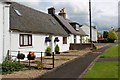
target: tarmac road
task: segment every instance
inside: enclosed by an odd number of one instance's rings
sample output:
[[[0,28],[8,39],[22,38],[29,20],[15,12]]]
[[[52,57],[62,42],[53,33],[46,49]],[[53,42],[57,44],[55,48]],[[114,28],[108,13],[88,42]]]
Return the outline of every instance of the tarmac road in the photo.
[[[109,44],[109,45],[102,47],[104,48],[99,49],[87,54],[88,55],[86,55],[82,57],[80,57],[70,62],[66,63],[66,64],[59,67],[54,70],[51,71],[35,79],[37,80],[41,80],[45,79],[48,80],[46,79],[50,80],[48,79],[54,80],[52,79],[57,80],[61,79],[64,80],[62,79],[67,80],[71,80],[72,79],[77,80],[79,77],[91,63],[93,61],[94,61],[95,58],[105,51],[105,50],[113,45],[114,44]],[[100,52],[102,53],[98,53],[99,52]],[[68,78],[70,79],[67,79]]]

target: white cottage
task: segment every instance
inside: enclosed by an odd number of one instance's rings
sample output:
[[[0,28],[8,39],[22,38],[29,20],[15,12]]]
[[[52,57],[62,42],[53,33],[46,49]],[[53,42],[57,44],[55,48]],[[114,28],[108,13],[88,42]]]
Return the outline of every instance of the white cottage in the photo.
[[[90,27],[86,24],[84,25],[82,25],[81,28],[88,36],[85,37],[87,38],[85,38],[88,43],[90,40]],[[97,42],[97,30],[95,26],[92,26],[92,40],[93,42]]]
[[[71,22],[69,22],[74,29],[79,32],[79,35],[73,35],[72,33],[71,38],[71,43],[79,44],[82,43],[87,43],[86,38],[86,36],[88,36],[82,29],[80,24],[79,23],[70,21]]]
[[[60,24],[51,14],[48,14],[41,12],[25,6],[18,3],[12,2],[0,2],[0,64],[4,60],[8,52],[9,53],[12,55],[16,56],[17,54],[18,53],[14,51],[22,51],[20,52],[29,51],[33,51],[44,52],[47,47],[49,46],[52,48],[52,52],[53,52],[56,44],[58,44],[60,47],[60,52],[68,51],[69,49],[70,44],[67,30],[64,30],[63,26],[60,25],[63,24],[64,24],[63,22]],[[51,41],[52,42],[46,42],[46,39],[49,37]],[[55,38],[58,38],[59,40],[59,42],[55,42]],[[39,57],[40,57],[40,52],[38,55],[36,52],[36,56]],[[25,53],[26,55],[29,53]],[[49,13],[49,9],[48,12]],[[64,27],[66,27],[65,25]]]

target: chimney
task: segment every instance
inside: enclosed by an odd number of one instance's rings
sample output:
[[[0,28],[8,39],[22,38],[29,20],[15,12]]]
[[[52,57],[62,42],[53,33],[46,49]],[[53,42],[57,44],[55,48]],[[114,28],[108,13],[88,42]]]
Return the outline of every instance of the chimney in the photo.
[[[57,15],[59,15],[66,19],[66,17],[65,8],[61,9],[59,14]]]
[[[55,13],[55,8],[53,7],[49,8],[48,9],[48,14],[54,15]]]

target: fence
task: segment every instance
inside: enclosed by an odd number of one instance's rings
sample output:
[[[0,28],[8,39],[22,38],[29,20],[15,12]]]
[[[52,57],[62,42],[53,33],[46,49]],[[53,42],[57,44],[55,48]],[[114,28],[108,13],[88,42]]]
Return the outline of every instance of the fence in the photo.
[[[18,59],[19,63],[21,61],[27,61],[28,59],[27,58],[27,54],[28,56],[29,52],[34,52],[36,56],[35,60],[36,58],[41,60],[40,61],[42,64],[45,56],[45,52],[33,51],[18,51],[12,50],[8,50],[8,55],[9,59],[13,59],[16,60],[17,59],[17,55],[21,53],[23,53],[25,55],[25,59],[23,60]],[[52,54],[51,56],[52,58],[51,57],[52,64],[52,68],[54,68],[54,52],[50,53]],[[29,61],[29,68],[31,63],[29,59]]]

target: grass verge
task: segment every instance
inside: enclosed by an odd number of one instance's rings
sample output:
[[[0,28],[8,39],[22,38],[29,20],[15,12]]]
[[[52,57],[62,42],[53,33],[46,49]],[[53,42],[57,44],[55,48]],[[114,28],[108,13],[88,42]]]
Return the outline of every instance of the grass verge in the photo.
[[[96,62],[95,64],[88,72],[84,77],[85,78],[118,78],[118,66],[120,69],[120,65],[119,67],[118,62]]]
[[[120,55],[118,55],[118,50],[120,47],[117,46],[119,45],[116,45],[106,50],[100,57],[101,58],[111,58],[118,57],[119,56],[120,58]]]

